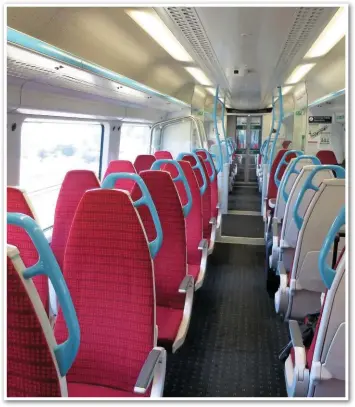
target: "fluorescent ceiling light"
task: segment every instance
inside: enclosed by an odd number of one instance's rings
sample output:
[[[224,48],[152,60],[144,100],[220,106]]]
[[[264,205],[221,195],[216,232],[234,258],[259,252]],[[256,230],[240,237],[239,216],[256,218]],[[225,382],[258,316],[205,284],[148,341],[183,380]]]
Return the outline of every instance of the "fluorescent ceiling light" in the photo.
[[[289,91],[294,87],[292,86],[285,86],[283,87],[282,88],[282,95],[285,96],[288,92],[289,94]]]
[[[179,61],[186,62],[192,62],[193,60],[191,57],[183,47],[172,33],[157,15],[149,11],[137,10],[127,10],[126,13],[144,30],[166,51],[175,59]]]
[[[213,84],[201,69],[196,67],[185,67],[185,68],[201,85],[210,86]]]
[[[304,64],[297,66],[297,67],[292,73],[288,79],[287,78],[286,84],[294,84],[300,81],[316,64],[314,63],[310,63],[308,64]]]
[[[216,90],[215,88],[211,87],[207,87],[206,89],[211,95],[215,96]]]
[[[346,33],[347,25],[347,18],[345,8],[341,7],[334,16],[319,36],[305,56],[305,58],[314,58],[323,56],[329,52],[341,39]]]
[[[194,92],[202,97],[205,97],[206,95],[206,93],[204,92],[205,91],[195,87]]]

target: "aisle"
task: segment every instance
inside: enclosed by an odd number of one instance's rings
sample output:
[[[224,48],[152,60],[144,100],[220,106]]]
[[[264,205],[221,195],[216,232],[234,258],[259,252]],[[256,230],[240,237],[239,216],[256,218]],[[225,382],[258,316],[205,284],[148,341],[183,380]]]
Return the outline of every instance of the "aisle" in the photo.
[[[189,331],[185,344],[176,354],[168,356],[168,365],[164,397],[277,397],[286,396],[282,364],[277,360],[278,353],[288,340],[286,325],[276,316],[273,305],[266,292],[263,272],[264,254],[263,246],[216,244],[215,250],[209,261],[208,272],[204,285],[196,294],[193,314]]]

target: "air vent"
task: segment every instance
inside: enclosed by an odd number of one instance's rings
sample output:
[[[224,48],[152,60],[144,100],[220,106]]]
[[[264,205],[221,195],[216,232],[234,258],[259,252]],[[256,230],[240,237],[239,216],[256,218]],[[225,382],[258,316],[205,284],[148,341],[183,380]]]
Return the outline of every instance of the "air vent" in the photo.
[[[300,49],[313,33],[319,22],[319,19],[324,11],[324,8],[320,7],[299,7],[296,13],[294,22],[284,45],[281,53],[279,62],[287,64],[295,57]]]
[[[179,28],[198,56],[206,62],[209,63],[218,63],[218,62],[201,22],[194,8],[192,7],[167,7],[165,9],[170,17]]]
[[[26,78],[29,77],[34,76],[38,74],[52,75],[54,71],[34,65],[15,60],[16,59],[8,58],[7,61],[7,70],[8,74],[15,76],[21,77],[25,76]]]

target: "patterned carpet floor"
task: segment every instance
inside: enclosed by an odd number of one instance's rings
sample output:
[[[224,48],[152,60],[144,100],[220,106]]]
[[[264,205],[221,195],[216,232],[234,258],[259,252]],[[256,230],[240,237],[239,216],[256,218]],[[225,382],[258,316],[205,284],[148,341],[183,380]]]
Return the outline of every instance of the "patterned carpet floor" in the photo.
[[[281,321],[273,309],[273,302],[266,292],[263,266],[264,260],[264,246],[235,245],[218,243],[209,259],[208,272],[204,285],[195,295],[193,314],[187,338],[184,345],[174,354],[169,354],[164,396],[169,397],[286,397],[282,364],[278,360],[278,353],[288,341],[287,325]]]

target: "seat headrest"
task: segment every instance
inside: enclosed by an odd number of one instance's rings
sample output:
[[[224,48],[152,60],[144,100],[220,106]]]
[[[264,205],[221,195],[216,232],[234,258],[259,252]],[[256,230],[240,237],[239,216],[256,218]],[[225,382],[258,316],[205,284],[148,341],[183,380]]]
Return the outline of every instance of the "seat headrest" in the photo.
[[[138,155],[135,160],[134,162],[134,166],[138,175],[141,171],[148,170],[149,170],[154,162],[156,161],[156,158],[152,155]]]
[[[104,178],[108,175],[112,173],[126,172],[131,173],[135,173],[136,171],[135,167],[134,166],[130,161],[126,160],[111,160],[109,164],[105,173]]]
[[[168,151],[159,150],[161,151],[155,151],[154,155],[157,160],[160,159],[173,159],[173,158],[172,154]]]
[[[319,159],[321,162],[321,164],[326,165],[326,164],[330,165],[334,164],[334,165],[338,164],[337,161],[336,157],[333,151],[329,150],[319,150],[316,155]]]

